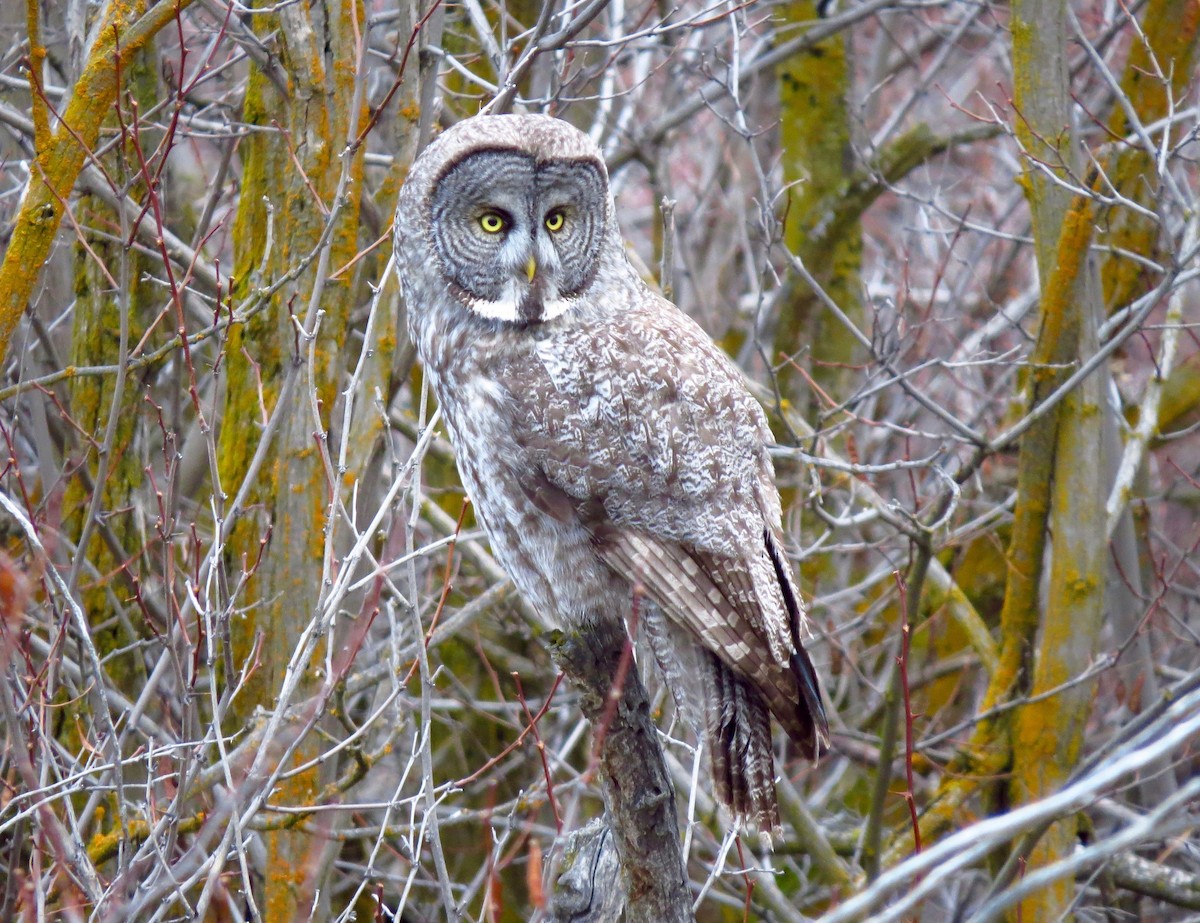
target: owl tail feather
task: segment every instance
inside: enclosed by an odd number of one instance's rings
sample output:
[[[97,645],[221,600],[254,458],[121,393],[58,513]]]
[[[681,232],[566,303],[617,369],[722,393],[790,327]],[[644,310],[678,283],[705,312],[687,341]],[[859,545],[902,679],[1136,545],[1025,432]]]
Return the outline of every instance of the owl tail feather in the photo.
[[[639,627],[651,648],[682,716],[698,735],[703,735],[715,796],[737,821],[753,824],[763,837],[782,836],[774,779],[774,763],[769,708],[766,699],[751,684],[723,662],[715,653],[699,644],[687,629],[668,618],[657,604],[648,599],[644,601]]]
[[[711,697],[706,710],[706,741],[716,797],[738,820],[753,823],[767,843],[771,835],[782,836],[774,776],[774,765],[769,711],[761,696],[747,683],[717,659],[715,655],[708,654],[708,692]]]

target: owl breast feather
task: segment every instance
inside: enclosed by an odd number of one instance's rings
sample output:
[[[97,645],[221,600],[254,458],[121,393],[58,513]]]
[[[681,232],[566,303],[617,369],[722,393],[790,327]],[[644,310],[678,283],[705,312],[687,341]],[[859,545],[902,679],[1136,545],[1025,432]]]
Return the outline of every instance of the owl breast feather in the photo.
[[[492,370],[509,397],[503,411],[530,460],[553,484],[581,503],[598,501],[614,522],[693,543],[719,553],[735,553],[743,536],[760,534],[766,511],[759,504],[761,481],[772,477],[765,447],[769,434],[761,409],[745,390],[740,377],[693,322],[671,305],[665,317],[642,317],[635,311],[620,315],[619,322],[595,327],[566,327],[557,335],[543,335],[506,355]]]

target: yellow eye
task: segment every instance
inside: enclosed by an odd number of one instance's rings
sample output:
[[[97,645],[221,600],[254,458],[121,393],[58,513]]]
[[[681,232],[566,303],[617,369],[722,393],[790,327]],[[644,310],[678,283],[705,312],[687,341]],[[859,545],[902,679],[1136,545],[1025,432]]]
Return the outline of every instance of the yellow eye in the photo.
[[[484,231],[490,234],[494,234],[498,233],[504,229],[506,222],[502,215],[495,212],[488,212],[479,217],[480,225]]]
[[[556,209],[547,213],[544,224],[547,230],[551,232],[557,232],[563,228],[565,221],[565,216],[563,211]]]

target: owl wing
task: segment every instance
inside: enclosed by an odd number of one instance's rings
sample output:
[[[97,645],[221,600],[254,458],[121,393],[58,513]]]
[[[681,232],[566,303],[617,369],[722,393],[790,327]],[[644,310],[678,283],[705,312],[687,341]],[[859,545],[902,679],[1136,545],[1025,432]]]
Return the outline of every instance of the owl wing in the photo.
[[[813,667],[800,638],[805,615],[779,543],[779,503],[766,446],[771,438],[762,409],[747,392],[736,369],[693,322],[669,303],[659,300],[621,314],[620,324],[590,325],[576,338],[551,342],[539,354],[549,379],[545,387],[530,387],[527,371],[523,421],[541,470],[524,481],[528,493],[551,515],[576,517],[587,528],[599,556],[735,674],[755,688],[792,739],[810,757],[828,743],[827,724]]]
[[[754,687],[787,733],[807,757],[814,758],[822,745],[828,747],[828,728],[811,660],[798,642],[782,661],[772,650],[762,625],[762,612],[746,569],[737,561],[715,558],[699,550],[607,524],[595,524],[592,531],[600,557],[660,607],[666,616],[695,635],[705,648]]]

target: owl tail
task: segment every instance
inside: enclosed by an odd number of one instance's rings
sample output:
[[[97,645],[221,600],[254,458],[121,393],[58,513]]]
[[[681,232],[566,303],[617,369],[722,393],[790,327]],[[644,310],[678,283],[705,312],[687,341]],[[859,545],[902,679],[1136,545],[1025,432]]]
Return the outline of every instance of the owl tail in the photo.
[[[639,628],[654,654],[680,713],[693,730],[703,738],[716,799],[738,820],[753,823],[762,834],[779,833],[780,821],[774,785],[774,767],[769,709],[755,689],[697,641],[689,632],[666,617],[658,605],[646,599]]]
[[[705,714],[705,733],[715,794],[736,818],[753,823],[768,842],[771,834],[782,835],[774,777],[774,767],[769,708],[754,688],[719,661],[715,655],[705,652],[707,656],[707,698]]]

